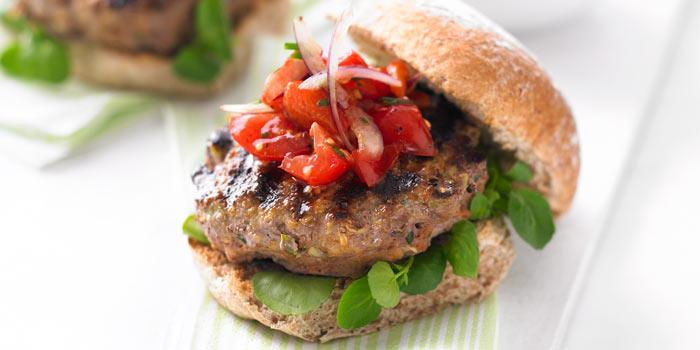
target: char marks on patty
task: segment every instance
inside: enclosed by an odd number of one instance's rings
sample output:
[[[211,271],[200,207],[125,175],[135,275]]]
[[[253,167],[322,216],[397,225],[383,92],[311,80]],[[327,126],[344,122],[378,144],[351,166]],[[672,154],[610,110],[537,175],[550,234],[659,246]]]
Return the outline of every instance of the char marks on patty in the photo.
[[[293,272],[348,277],[361,276],[376,260],[393,261],[427,250],[432,238],[450,229],[455,222],[469,216],[469,204],[474,194],[482,192],[487,179],[485,154],[476,149],[479,131],[461,120],[454,123],[435,139],[439,153],[434,157],[422,157],[402,154],[383,180],[370,189],[351,170],[331,185],[311,187],[278,168],[279,163],[260,161],[230,141],[227,132],[215,132],[209,143],[206,163],[192,177],[199,190],[197,202],[198,215],[213,246],[223,252],[232,262],[246,262],[255,259],[271,259]],[[216,159],[217,154],[227,154],[223,160]]]

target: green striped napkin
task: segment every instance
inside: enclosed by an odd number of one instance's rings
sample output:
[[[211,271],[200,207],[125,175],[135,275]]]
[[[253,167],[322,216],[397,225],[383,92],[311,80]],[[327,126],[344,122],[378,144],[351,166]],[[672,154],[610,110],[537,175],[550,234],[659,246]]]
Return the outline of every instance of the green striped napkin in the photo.
[[[323,344],[307,342],[279,331],[273,330],[257,322],[238,317],[229,312],[217,303],[210,294],[206,293],[199,310],[192,340],[192,349],[314,349],[363,349],[367,350],[384,349],[498,349],[497,295],[492,294],[482,304],[451,306],[438,313],[412,321],[394,326],[389,329],[368,335],[337,339]]]

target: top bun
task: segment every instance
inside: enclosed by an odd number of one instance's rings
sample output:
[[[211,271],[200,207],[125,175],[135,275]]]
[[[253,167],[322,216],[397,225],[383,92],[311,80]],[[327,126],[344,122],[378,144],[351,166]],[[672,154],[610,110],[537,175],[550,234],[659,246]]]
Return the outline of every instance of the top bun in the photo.
[[[567,211],[575,193],[579,169],[579,146],[575,122],[566,102],[539,64],[516,39],[460,0],[387,0],[383,1],[363,1],[356,10],[350,30],[350,34],[363,52],[379,60],[401,59],[422,74],[423,81],[433,90],[444,95],[487,132],[500,147],[531,166],[534,175],[530,185],[547,198],[554,214],[558,216]]]

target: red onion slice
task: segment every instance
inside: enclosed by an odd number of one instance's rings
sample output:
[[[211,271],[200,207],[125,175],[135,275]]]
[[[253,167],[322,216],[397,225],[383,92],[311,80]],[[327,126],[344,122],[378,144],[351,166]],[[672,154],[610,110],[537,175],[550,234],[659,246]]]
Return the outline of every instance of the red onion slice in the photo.
[[[383,138],[378,128],[371,117],[359,107],[354,106],[344,111],[350,123],[350,127],[357,137],[359,150],[364,152],[369,159],[376,160],[380,159],[384,150]]]
[[[390,86],[401,87],[401,81],[387,74],[369,68],[361,67],[339,67],[337,73],[336,78],[338,82],[344,83],[353,78],[360,78],[369,79],[381,82]],[[327,81],[327,76],[326,72],[319,72],[305,80],[299,87],[301,89],[317,89],[326,87]]]
[[[326,70],[326,66],[321,57],[322,53],[322,49],[313,39],[311,32],[303,22],[301,17],[298,17],[293,20],[293,28],[296,41],[299,48],[299,51],[308,70],[313,74]]]
[[[339,60],[339,50],[333,50],[334,45],[340,45],[343,37],[346,33],[349,27],[351,14],[351,8],[347,8],[340,16],[336,24],[329,46],[328,54],[327,81],[331,110],[336,127],[343,142],[347,149],[351,152],[355,150],[355,148],[349,140],[344,130],[343,130],[338,111],[338,94],[336,88],[337,73]],[[347,98],[347,93],[344,93],[344,97]]]
[[[264,104],[228,104],[230,105],[224,105],[220,106],[221,110],[229,113],[238,114],[249,114],[264,113],[275,112],[272,108]]]

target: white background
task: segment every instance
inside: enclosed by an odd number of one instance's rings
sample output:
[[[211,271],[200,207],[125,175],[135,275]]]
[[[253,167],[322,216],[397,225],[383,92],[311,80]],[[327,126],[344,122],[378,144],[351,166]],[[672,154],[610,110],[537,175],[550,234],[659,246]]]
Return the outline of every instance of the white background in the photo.
[[[698,228],[694,226],[700,166],[700,107],[700,6],[693,1],[613,0],[598,2],[581,15],[545,29],[517,32],[520,39],[536,54],[570,102],[579,125],[583,161],[579,190],[571,212],[558,223],[558,233],[546,250],[536,253],[516,239],[517,261],[500,289],[501,341],[504,349],[564,347],[570,349],[611,348],[683,349],[700,347],[695,331],[700,329]],[[0,217],[3,223],[3,239],[0,248],[0,348],[145,349],[162,348],[188,290],[202,288],[193,279],[191,259],[180,233],[180,224],[192,206],[184,198],[180,168],[162,118],[154,115],[125,132],[108,138],[49,168],[37,170],[0,157]]]

